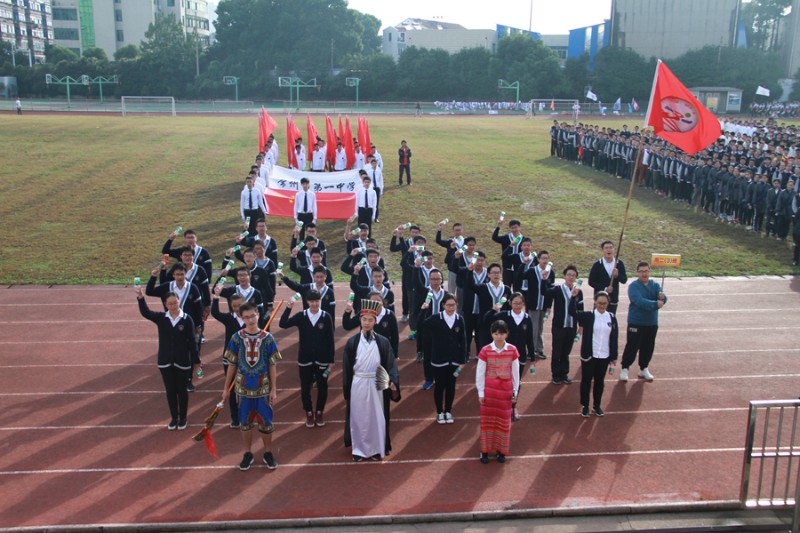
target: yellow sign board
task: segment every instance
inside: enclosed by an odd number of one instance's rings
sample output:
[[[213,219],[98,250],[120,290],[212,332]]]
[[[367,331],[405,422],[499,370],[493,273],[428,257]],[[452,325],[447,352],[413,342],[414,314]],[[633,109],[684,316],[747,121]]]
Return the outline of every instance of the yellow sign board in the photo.
[[[651,254],[651,267],[676,268],[681,266],[681,254]]]

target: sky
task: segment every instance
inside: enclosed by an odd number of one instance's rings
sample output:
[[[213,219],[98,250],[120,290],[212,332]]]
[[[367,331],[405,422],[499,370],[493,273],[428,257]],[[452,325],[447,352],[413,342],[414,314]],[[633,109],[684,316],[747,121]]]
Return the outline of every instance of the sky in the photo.
[[[373,15],[381,20],[381,29],[391,25],[395,25],[407,18],[419,18],[459,24],[469,29],[495,29],[497,23],[527,30],[530,26],[533,31],[544,34],[566,34],[572,29],[601,23],[610,17],[611,0],[493,0],[489,2],[473,2],[462,0],[405,0],[401,1],[381,0],[348,0],[348,6],[352,9]],[[215,19],[215,10],[219,0],[209,0],[209,14]],[[531,24],[531,6],[533,10],[533,19]]]

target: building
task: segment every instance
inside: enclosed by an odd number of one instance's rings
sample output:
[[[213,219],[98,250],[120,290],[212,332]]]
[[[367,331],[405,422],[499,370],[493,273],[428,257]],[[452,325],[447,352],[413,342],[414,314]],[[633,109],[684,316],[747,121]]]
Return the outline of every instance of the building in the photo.
[[[54,43],[69,49],[80,55],[87,49],[95,47],[103,49],[111,59],[118,49],[131,44],[138,45],[145,40],[145,33],[158,16],[174,15],[188,33],[197,33],[202,42],[208,45],[209,35],[208,5],[206,0],[53,0]]]
[[[611,36],[610,45],[634,51],[647,59],[653,57],[664,60],[676,58],[691,50],[695,50],[708,46],[737,46],[737,36],[741,23],[740,16],[741,0],[612,0],[612,8],[610,28]]]
[[[605,22],[591,26],[574,29],[569,31],[567,55],[568,58],[577,58],[585,53],[589,54],[590,62],[589,60],[590,69],[593,64],[594,58],[598,51],[604,47],[609,46],[610,40],[610,21]]]
[[[720,114],[741,112],[742,90],[737,88],[725,87],[694,87],[689,89],[696,98],[708,109],[714,113]]]
[[[550,35],[544,34],[540,36],[543,43],[557,54],[562,67],[568,57],[569,41],[569,34],[554,34]]]
[[[782,34],[780,39],[784,62],[784,74],[785,78],[793,78],[800,68],[800,0],[792,0],[791,13],[786,17],[781,25],[781,30]]]
[[[28,64],[45,62],[45,45],[52,41],[52,21],[50,0],[0,0],[0,40],[10,43],[17,59],[22,55],[26,55],[28,59]]]
[[[397,25],[388,27],[383,30],[383,39],[382,50],[384,54],[392,56],[397,61],[404,49],[408,46],[430,49],[441,49],[451,54],[456,53],[465,48],[484,47],[492,53],[496,51],[498,32],[494,30],[473,30],[467,29],[460,25],[438,21],[410,18]]]

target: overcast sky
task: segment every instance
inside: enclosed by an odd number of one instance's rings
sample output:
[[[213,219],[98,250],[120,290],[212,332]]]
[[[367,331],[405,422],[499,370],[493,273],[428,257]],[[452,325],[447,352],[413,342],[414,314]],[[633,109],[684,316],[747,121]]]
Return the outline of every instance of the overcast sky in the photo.
[[[610,17],[611,0],[492,0],[488,2],[467,2],[463,0],[349,0],[348,5],[352,9],[371,14],[381,20],[381,29],[397,24],[407,18],[419,18],[460,24],[468,29],[493,29],[499,24],[525,29],[530,25],[533,31],[545,34],[566,34],[571,29],[597,24]],[[209,0],[210,17],[214,19],[218,0]],[[531,6],[533,13],[531,26]]]

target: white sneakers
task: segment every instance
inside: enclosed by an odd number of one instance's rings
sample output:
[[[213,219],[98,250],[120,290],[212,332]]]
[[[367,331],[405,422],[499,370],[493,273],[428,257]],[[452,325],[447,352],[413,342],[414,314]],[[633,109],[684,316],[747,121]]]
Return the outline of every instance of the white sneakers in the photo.
[[[649,382],[653,382],[654,377],[651,373],[648,368],[644,368],[639,371],[638,376],[639,378],[644,379]],[[629,378],[629,370],[624,368],[620,371],[619,378],[619,382],[627,382]]]
[[[437,416],[437,420],[436,420],[438,424],[452,424],[454,423],[454,419],[450,412],[444,412],[443,413],[439,413]]]
[[[654,378],[652,374],[650,372],[648,368],[643,368],[645,369],[641,369],[639,373],[639,377],[644,379],[650,382],[652,382]]]

